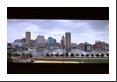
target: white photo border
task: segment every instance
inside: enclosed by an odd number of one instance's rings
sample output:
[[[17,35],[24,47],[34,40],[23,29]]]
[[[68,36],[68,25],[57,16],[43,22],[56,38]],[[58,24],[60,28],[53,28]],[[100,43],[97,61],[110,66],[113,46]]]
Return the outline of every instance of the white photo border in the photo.
[[[0,3],[0,80],[3,81],[116,81],[116,0],[1,0]],[[7,7],[62,7],[60,6],[65,7],[109,7],[109,55],[109,74],[7,74]]]

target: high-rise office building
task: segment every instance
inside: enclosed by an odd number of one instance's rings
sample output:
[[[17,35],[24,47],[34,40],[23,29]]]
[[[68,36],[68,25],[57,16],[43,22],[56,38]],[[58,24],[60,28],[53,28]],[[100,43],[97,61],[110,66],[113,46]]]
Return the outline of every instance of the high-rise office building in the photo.
[[[66,37],[62,36],[61,41],[61,45],[64,50],[65,47],[65,38]]]
[[[51,45],[52,43],[52,37],[48,37],[48,42],[47,40],[48,45]]]
[[[56,44],[56,42],[57,44],[56,39],[52,39],[54,40],[54,44]]]
[[[36,40],[31,40],[30,43],[30,47],[35,47],[36,45]]]
[[[52,45],[51,46],[56,44],[56,39],[52,38],[53,37],[48,37],[48,42],[47,40],[48,45]]]
[[[70,32],[66,32],[65,35],[65,49],[68,51],[70,51],[71,45],[71,33]]]
[[[22,38],[22,47],[26,47],[25,46],[26,39],[24,38]]]
[[[45,47],[45,41],[44,36],[39,35],[38,37],[37,35],[37,47]]]
[[[31,34],[31,32],[26,32],[26,36],[25,34],[26,40],[26,46],[27,48],[30,47]]]

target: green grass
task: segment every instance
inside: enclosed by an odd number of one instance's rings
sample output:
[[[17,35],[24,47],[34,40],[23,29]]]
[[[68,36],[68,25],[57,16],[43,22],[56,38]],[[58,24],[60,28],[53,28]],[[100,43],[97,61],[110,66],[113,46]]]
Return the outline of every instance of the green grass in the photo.
[[[109,63],[109,59],[66,59],[63,61],[73,61],[85,63]]]
[[[38,60],[51,61],[72,61],[70,62],[74,61],[73,62],[86,63],[109,63],[109,59],[107,58],[103,59],[99,58],[98,59],[92,58],[87,58],[83,59],[84,58],[80,59],[40,59]]]

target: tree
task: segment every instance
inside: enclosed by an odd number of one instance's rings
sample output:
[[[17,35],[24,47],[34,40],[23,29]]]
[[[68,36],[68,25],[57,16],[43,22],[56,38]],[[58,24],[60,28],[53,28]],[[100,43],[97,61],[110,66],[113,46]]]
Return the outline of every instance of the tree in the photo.
[[[17,51],[17,49],[13,49],[13,51]]]
[[[50,54],[46,53],[46,57],[49,57],[49,55]]]
[[[7,57],[7,62],[12,63],[10,62],[14,62],[13,61],[11,57]]]
[[[64,54],[60,54],[60,56],[64,56]]]
[[[11,57],[13,54],[9,52],[8,54],[7,52],[7,57]]]
[[[30,63],[33,63],[35,61],[33,60],[32,59]]]
[[[16,57],[21,55],[16,53],[13,55],[16,56]]]
[[[66,55],[67,58],[69,56],[67,52]]]
[[[42,58],[44,56],[42,53]]]
[[[20,54],[17,54],[17,56],[20,56]]]
[[[104,57],[104,54],[101,54],[101,57]]]
[[[24,53],[22,53],[22,56],[24,56]]]
[[[32,54],[28,54],[31,59],[33,56]]]
[[[94,54],[91,54],[91,57],[94,57]]]
[[[109,53],[107,53],[106,56],[109,56]]]
[[[74,55],[75,54],[71,53],[71,57],[74,57]]]
[[[12,57],[12,53],[8,53],[7,51],[7,62],[11,63],[12,61],[13,63]]]
[[[76,54],[76,56],[79,56],[79,54]]]
[[[96,57],[99,57],[99,54],[96,54]]]
[[[58,57],[59,55],[57,52],[56,56]]]
[[[86,54],[86,57],[89,57],[89,54]]]
[[[84,57],[84,54],[81,54],[82,57]]]
[[[53,57],[53,53],[51,53],[50,56]]]

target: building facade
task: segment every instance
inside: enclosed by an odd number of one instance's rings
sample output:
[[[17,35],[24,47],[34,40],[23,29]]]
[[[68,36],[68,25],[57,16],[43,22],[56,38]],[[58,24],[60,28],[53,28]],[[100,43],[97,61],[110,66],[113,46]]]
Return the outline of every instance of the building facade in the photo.
[[[47,42],[49,46],[57,45],[56,44],[56,39],[52,38],[53,37],[48,37],[48,41]]]
[[[97,40],[93,46],[93,49],[99,51],[103,51],[101,50],[105,51],[109,51],[109,44],[104,42],[98,41]]]
[[[36,45],[36,40],[31,40],[30,46],[33,47],[37,46]]]
[[[39,35],[38,37],[37,35],[36,43],[36,47],[40,47],[44,48],[45,46],[45,41],[44,36]]]
[[[71,47],[71,33],[70,32],[66,32],[65,35],[65,49],[68,51],[70,51]]]
[[[23,47],[23,44],[22,39],[18,39],[14,40],[14,42],[12,43],[12,47],[15,48],[15,47],[20,48],[18,47]]]
[[[26,36],[25,34],[26,39],[26,43],[25,44],[28,49],[30,47],[31,37],[31,32],[26,32]]]
[[[66,37],[62,36],[61,41],[61,46],[64,50],[65,46],[65,38]]]
[[[71,49],[76,49],[77,47],[77,43],[71,43]]]

